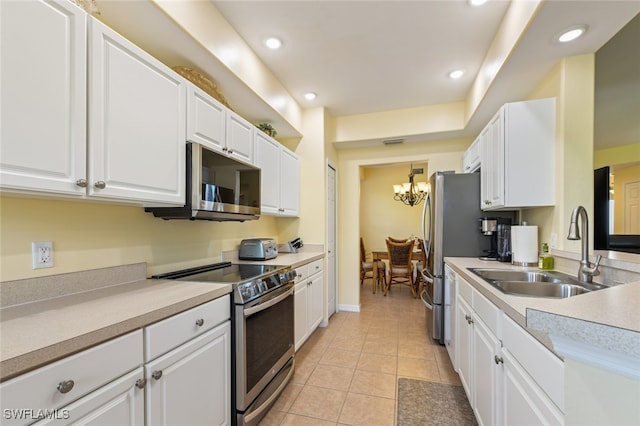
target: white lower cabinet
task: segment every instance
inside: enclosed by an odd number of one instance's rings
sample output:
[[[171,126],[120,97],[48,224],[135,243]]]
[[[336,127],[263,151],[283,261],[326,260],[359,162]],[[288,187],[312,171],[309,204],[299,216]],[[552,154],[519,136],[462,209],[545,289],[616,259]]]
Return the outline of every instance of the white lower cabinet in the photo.
[[[461,381],[479,425],[564,425],[564,365],[561,360],[501,311],[460,276],[456,273],[457,301],[455,312],[455,336],[458,359],[458,371]]]
[[[146,400],[145,409],[147,425],[172,425],[177,424],[200,425],[231,425],[231,357],[230,296],[225,296],[194,308],[145,328],[145,355],[144,376],[146,380]]]
[[[2,425],[52,424],[140,426],[145,425],[231,425],[231,357],[230,296],[224,296],[120,337],[111,340],[7,381],[0,383],[0,400],[2,408]]]
[[[323,318],[324,295],[323,282],[323,258],[302,266],[296,269],[297,275],[294,296],[294,330],[295,350],[297,351],[307,339],[320,324]]]
[[[145,377],[147,381],[146,404],[147,425],[227,425],[231,424],[231,405],[230,392],[231,388],[230,365],[230,321],[225,323],[145,365]]]
[[[41,419],[42,424],[52,422],[59,424],[95,424],[142,425],[144,421],[144,390],[142,368],[143,355],[142,344],[142,331],[138,330],[63,359],[0,384],[0,398],[2,405],[2,425],[25,425]]]

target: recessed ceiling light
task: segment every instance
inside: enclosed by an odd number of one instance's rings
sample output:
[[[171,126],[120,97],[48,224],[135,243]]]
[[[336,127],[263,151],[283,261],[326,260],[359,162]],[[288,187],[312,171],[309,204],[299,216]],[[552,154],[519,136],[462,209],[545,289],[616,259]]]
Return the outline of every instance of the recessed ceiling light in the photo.
[[[458,79],[462,77],[464,73],[464,71],[462,70],[453,70],[448,74],[451,79]]]
[[[469,4],[473,6],[479,6],[484,4],[488,1],[486,0],[469,0]]]
[[[275,50],[279,49],[282,45],[282,41],[278,38],[274,37],[270,37],[265,40],[265,45],[270,49]]]
[[[563,42],[567,42],[572,41],[580,37],[585,33],[587,29],[587,25],[578,25],[569,28],[563,31],[559,37],[558,35],[558,41]]]
[[[308,92],[303,95],[305,99],[310,101],[315,99],[317,96],[317,94],[313,92]]]

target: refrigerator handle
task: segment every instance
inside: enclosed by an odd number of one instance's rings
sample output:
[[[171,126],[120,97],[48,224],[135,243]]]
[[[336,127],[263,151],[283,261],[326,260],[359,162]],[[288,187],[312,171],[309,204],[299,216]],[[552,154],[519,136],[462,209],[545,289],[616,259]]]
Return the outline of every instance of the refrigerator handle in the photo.
[[[425,203],[423,207],[422,218],[422,233],[425,249],[425,254],[427,260],[430,254],[432,233],[431,218],[432,218],[431,201],[431,194],[429,190],[426,196]],[[429,217],[429,231],[427,236],[426,229],[426,215],[428,211]]]

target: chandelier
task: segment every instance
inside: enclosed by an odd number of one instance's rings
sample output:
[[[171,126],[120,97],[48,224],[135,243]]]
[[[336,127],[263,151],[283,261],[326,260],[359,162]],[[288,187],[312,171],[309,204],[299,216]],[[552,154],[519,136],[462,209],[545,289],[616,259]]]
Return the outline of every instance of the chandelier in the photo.
[[[428,186],[426,182],[414,182],[414,170],[411,164],[410,172],[408,175],[410,182],[396,185],[393,185],[394,191],[394,200],[401,201],[405,204],[411,206],[418,205],[421,201],[425,199],[428,190]]]

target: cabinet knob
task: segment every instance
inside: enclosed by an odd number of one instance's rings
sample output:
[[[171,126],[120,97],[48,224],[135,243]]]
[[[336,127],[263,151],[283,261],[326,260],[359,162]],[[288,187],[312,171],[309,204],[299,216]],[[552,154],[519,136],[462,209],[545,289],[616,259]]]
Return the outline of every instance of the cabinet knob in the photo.
[[[496,364],[500,364],[504,362],[502,357],[498,357],[498,355],[495,355],[494,358],[494,360]]]
[[[223,147],[222,150],[223,152],[227,152],[228,150],[228,148],[227,147]]]
[[[85,188],[87,187],[87,183],[86,179],[79,179],[75,181],[76,185],[80,187]]]
[[[97,181],[96,183],[95,181],[94,187],[98,189],[104,189],[106,187],[106,183],[103,181]]]
[[[65,394],[69,392],[73,389],[74,385],[75,384],[73,380],[66,380],[61,382],[57,385],[57,389],[60,393]]]
[[[158,380],[162,377],[163,373],[162,370],[157,370],[153,372],[151,376],[152,376],[153,379]]]
[[[145,388],[147,382],[146,378],[141,378],[143,379],[138,379],[135,384],[136,387],[140,389],[144,389],[144,386]]]
[[[473,320],[471,316],[469,315],[465,315],[465,318],[468,323],[468,324],[472,324],[473,322]]]
[[[230,155],[233,154],[233,150],[228,150],[228,154]]]
[[[204,319],[200,318],[201,319],[197,319],[195,323],[198,327],[202,327],[204,324]]]

